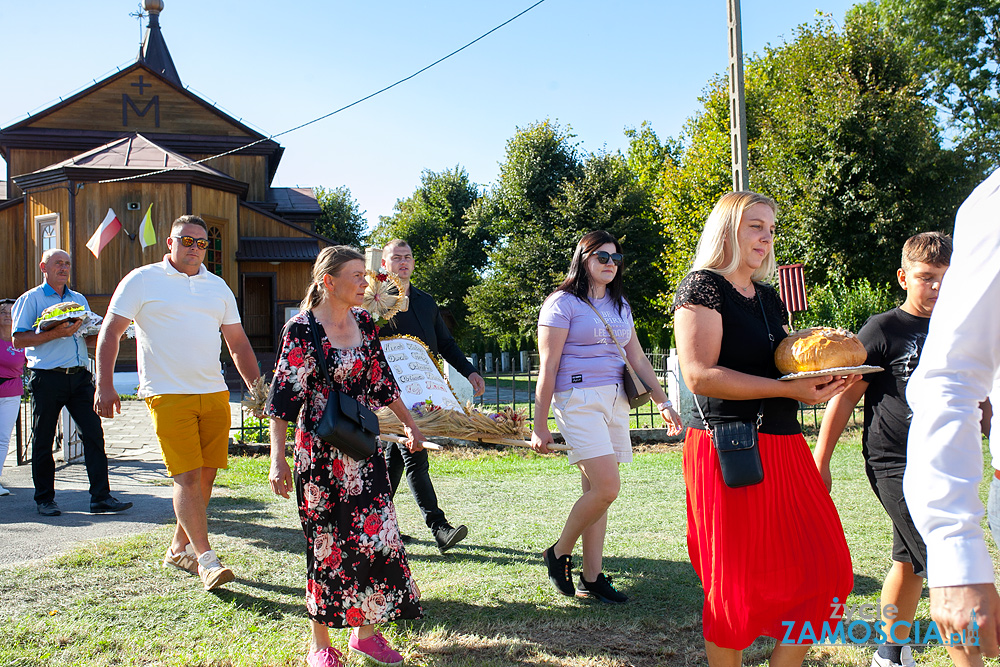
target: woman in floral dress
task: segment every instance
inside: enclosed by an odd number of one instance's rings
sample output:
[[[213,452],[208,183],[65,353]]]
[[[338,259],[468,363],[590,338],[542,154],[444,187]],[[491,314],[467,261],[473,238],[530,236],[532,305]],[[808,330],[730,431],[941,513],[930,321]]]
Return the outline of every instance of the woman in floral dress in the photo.
[[[370,315],[360,307],[366,285],[363,256],[349,245],[323,248],[314,265],[312,282],[299,312],[286,326],[265,411],[271,418],[271,468],[269,479],[273,492],[287,498],[294,487],[307,546],[306,608],[311,621],[312,639],[308,662],[311,667],[341,667],[344,657],[331,646],[327,627],[352,627],[348,650],[362,654],[382,665],[401,665],[402,658],[373,627],[378,623],[420,617],[419,592],[411,576],[397,524],[384,457],[378,452],[362,460],[352,460],[314,434],[332,388],[341,391],[374,409],[388,405],[404,425],[410,451],[421,449],[423,438],[399,396],[397,384],[384,356]],[[314,316],[333,387],[328,386],[318,365],[309,312]],[[294,478],[285,457],[285,433],[289,421],[295,421]]]

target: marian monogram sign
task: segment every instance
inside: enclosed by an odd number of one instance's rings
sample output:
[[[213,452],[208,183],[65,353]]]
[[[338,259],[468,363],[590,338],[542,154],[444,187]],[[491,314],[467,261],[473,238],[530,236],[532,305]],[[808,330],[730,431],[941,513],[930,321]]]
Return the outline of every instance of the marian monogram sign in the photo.
[[[409,408],[416,403],[423,403],[429,400],[436,406],[464,413],[462,406],[455,397],[450,386],[437,366],[432,360],[428,349],[422,341],[410,336],[387,337],[381,340],[383,351],[395,377],[404,404]]]

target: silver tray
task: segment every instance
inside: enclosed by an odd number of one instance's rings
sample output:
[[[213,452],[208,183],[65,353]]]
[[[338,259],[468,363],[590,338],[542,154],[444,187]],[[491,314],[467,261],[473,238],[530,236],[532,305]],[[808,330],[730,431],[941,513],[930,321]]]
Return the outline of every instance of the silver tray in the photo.
[[[793,380],[802,378],[819,377],[829,375],[843,376],[845,375],[864,374],[882,371],[884,369],[878,366],[860,365],[861,366],[839,367],[821,370],[795,373],[786,375],[778,378],[780,380]]]

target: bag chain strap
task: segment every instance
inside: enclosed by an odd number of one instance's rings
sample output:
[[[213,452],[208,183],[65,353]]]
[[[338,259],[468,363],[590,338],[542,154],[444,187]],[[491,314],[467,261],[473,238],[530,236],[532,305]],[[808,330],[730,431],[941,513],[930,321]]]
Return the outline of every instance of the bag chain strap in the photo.
[[[637,375],[628,360],[627,356],[610,327],[602,315],[588,298],[586,302],[591,307],[601,320],[610,336],[621,354],[622,358],[636,388],[645,386]]]
[[[763,304],[763,296],[758,292],[758,303],[760,307],[768,337],[772,344],[772,352],[774,348],[774,337],[770,330]],[[711,440],[712,437],[712,429],[698,401],[698,397],[695,393],[695,404],[705,426]],[[756,424],[757,428],[760,428],[762,422],[764,405],[764,400],[763,398],[757,415]]]

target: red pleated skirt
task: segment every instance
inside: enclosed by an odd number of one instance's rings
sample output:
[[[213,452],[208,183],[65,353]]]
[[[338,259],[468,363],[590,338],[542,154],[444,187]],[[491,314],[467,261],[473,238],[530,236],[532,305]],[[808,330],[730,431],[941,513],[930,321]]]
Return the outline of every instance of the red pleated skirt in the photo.
[[[787,626],[782,622],[795,621],[795,637],[805,620],[818,632],[829,618],[834,597],[843,603],[854,585],[850,556],[840,518],[820,476],[804,437],[760,434],[759,442],[764,478],[760,484],[735,489],[727,487],[722,480],[717,455],[706,430],[687,429],[683,457],[688,519],[687,538],[690,559],[704,587],[703,632],[705,639],[723,648],[744,649],[760,635],[783,639]]]

